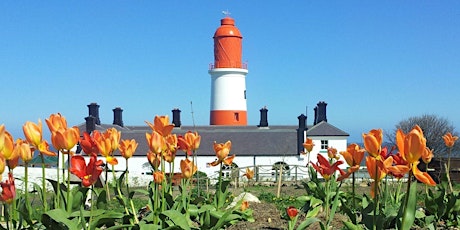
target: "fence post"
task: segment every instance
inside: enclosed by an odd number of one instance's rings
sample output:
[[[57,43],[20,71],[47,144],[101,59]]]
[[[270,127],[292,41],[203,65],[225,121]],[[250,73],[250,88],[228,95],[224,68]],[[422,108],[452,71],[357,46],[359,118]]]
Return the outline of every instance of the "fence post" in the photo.
[[[255,166],[256,181],[257,182],[259,182],[259,166]]]
[[[298,171],[298,167],[296,164],[295,169],[295,178],[294,176],[295,180],[295,183],[297,183],[297,177]]]

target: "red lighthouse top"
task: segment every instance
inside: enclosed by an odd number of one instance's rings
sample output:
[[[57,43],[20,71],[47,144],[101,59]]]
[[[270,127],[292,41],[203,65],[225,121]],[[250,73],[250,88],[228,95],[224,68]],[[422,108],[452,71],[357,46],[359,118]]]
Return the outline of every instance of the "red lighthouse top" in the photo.
[[[234,18],[226,17],[221,20],[221,25],[216,31],[214,35],[214,68],[242,68],[242,36],[235,24]]]

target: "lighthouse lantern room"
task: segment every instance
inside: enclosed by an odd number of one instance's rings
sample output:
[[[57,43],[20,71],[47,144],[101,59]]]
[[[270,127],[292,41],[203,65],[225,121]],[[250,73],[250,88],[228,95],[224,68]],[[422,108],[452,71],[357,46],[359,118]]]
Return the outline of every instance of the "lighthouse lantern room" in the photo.
[[[248,72],[246,65],[242,63],[242,36],[235,24],[235,20],[227,16],[221,20],[221,26],[216,31],[214,35],[214,64],[210,66],[209,74],[211,75],[211,100],[210,125],[218,125],[243,126],[247,125],[246,85],[245,79]]]

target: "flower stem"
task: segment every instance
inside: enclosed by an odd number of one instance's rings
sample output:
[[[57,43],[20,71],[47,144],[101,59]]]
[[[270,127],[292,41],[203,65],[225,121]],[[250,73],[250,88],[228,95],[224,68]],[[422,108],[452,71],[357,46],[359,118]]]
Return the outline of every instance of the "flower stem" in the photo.
[[[69,214],[71,210],[70,193],[70,165],[71,167],[70,162],[70,153],[67,153],[68,158],[67,173],[67,200],[66,198],[67,202],[67,212],[69,212]]]
[[[377,228],[376,223],[377,210],[379,205],[379,196],[378,192],[379,186],[378,169],[378,165],[376,162],[375,166],[375,170],[374,185],[374,191],[375,201],[373,213],[373,228],[374,230]]]
[[[403,211],[402,213],[405,213],[406,211],[409,200],[410,190],[412,177],[410,176],[412,175],[411,171],[408,175],[407,188],[406,194],[404,202]],[[404,223],[405,221],[405,219],[406,215],[403,215],[403,218],[401,223]]]
[[[26,207],[27,211],[28,218],[32,219],[31,214],[31,206],[29,200],[28,182],[28,164],[29,163],[25,162],[25,176],[24,180],[25,202]]]
[[[44,212],[46,212],[48,210],[47,203],[47,198],[46,193],[47,195],[46,184],[45,167],[45,162],[44,155],[40,153],[40,155],[42,163],[42,203],[44,208]]]
[[[448,160],[446,170],[446,177],[447,177],[450,190],[451,194],[453,191],[453,189],[450,177],[450,169],[451,157],[452,147],[449,147],[448,156]]]
[[[355,174],[353,171],[352,176],[352,206],[353,210],[352,212],[354,216],[354,220],[356,223],[356,204],[355,197],[356,199],[355,194]],[[355,222],[354,224],[356,224]]]

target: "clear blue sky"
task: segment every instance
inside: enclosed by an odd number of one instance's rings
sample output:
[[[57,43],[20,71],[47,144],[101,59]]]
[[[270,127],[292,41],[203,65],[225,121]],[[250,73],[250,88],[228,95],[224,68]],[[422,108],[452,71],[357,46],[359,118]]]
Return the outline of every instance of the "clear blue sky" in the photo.
[[[213,62],[213,34],[219,25],[223,9],[230,12],[243,36],[243,60],[248,62],[247,89],[249,125],[257,125],[259,121],[259,109],[267,105],[269,125],[298,125],[297,116],[307,111],[308,124],[313,123],[313,107],[320,101],[327,101],[327,118],[330,123],[351,134],[350,141],[360,141],[360,134],[374,128],[392,130],[397,122],[411,116],[434,114],[449,119],[457,129],[460,125],[460,1],[205,1],[0,1],[0,91],[2,95],[0,114],[0,120],[15,137],[23,137],[21,127],[24,122],[47,118],[50,114],[60,112],[66,117],[70,125],[80,124],[88,114],[87,104],[95,102],[100,105],[100,116],[103,123],[113,123],[113,108],[122,107],[124,125],[143,125],[145,120],[151,121],[155,115],[171,115],[171,109],[177,107],[182,110],[182,124],[192,125],[191,102],[196,125],[209,125],[210,91],[210,79],[207,66]]]

